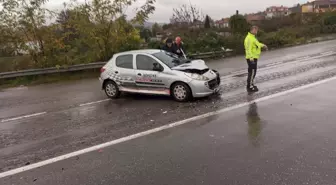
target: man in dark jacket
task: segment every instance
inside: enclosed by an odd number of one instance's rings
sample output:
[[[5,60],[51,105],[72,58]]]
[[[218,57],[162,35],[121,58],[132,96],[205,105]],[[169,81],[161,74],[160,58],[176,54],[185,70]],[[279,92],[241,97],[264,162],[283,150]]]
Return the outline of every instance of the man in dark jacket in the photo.
[[[174,52],[175,48],[174,50],[173,40],[168,38],[165,43],[165,44],[162,49],[163,50],[164,50],[171,53],[176,53]]]
[[[186,57],[186,52],[184,46],[183,48],[183,43],[180,37],[176,37],[175,42],[174,46],[175,45],[174,49],[175,49],[174,53],[178,55],[180,57]]]

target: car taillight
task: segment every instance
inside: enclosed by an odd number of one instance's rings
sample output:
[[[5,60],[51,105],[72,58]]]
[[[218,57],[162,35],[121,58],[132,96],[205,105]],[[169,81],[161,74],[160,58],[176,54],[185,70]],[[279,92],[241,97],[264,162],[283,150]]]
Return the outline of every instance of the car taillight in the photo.
[[[100,69],[101,74],[102,73],[106,70],[103,66],[101,69]]]

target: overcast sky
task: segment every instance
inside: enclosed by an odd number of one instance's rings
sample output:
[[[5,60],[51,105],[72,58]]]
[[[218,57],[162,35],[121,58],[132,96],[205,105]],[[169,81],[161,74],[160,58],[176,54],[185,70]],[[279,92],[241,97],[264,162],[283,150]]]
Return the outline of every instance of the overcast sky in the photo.
[[[204,14],[207,14],[211,17],[216,20],[227,17],[235,13],[236,10],[243,14],[246,13],[251,13],[265,10],[266,7],[273,6],[278,6],[282,5],[290,7],[298,3],[304,3],[308,0],[190,0],[190,2],[200,8]],[[169,18],[171,17],[173,8],[176,8],[183,4],[189,4],[189,0],[156,0],[156,9],[154,14],[150,16],[150,22],[169,22]],[[49,8],[58,9],[62,8],[62,0],[50,0],[47,5]],[[134,15],[133,12],[136,7],[144,3],[147,0],[138,0],[135,4],[128,8],[127,11],[128,16]],[[84,2],[84,0],[77,0],[80,2]]]

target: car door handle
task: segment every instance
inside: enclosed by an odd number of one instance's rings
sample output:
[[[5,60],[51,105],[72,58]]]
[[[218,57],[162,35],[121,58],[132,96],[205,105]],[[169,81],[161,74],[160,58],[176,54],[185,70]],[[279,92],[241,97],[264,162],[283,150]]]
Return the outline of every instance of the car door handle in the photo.
[[[140,73],[136,74],[139,76],[142,76],[142,74]]]
[[[115,71],[116,74],[118,74],[118,71]]]

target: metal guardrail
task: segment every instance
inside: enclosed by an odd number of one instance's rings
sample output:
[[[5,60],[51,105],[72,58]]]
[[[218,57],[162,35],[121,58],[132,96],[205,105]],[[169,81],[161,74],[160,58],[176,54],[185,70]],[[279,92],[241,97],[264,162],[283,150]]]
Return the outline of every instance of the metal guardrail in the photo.
[[[34,69],[6,72],[0,73],[0,79],[14,78],[19,77],[50,74],[57,73],[69,72],[86,70],[93,69],[98,69],[102,67],[102,66],[106,64],[106,62],[96,62],[94,63],[82,64],[65,67],[58,67],[60,68],[54,67],[48,68]],[[189,55],[192,58],[203,59],[215,57],[224,56],[231,51],[215,51],[217,52],[213,52],[201,53]]]
[[[218,57],[225,57],[229,55],[227,54],[232,52],[232,50],[228,50],[224,51],[215,51],[213,52],[199,53],[189,55],[189,57],[193,58],[204,59]]]
[[[47,68],[35,69],[16,71],[6,72],[0,73],[0,79],[12,78],[19,77],[29,76],[38,75],[48,74],[57,73],[68,72],[85,70],[90,69],[97,69],[102,67],[107,62],[95,62],[97,63],[82,64],[65,67],[58,67],[60,68],[55,67]]]

